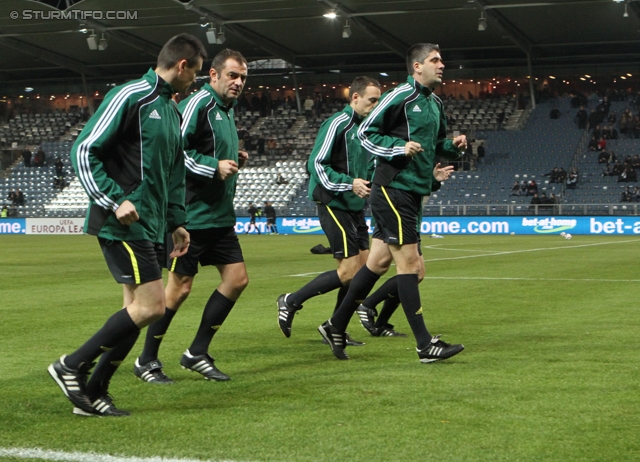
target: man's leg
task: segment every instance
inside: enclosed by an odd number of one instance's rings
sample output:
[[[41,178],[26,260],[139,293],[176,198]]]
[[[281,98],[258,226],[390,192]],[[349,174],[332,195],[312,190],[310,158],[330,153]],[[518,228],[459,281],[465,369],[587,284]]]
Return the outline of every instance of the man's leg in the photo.
[[[166,305],[164,315],[158,320],[151,324],[148,328],[142,353],[136,360],[134,367],[134,374],[142,380],[150,383],[159,384],[169,384],[174,382],[162,371],[163,365],[158,358],[158,354],[161,343],[177,311],[190,294],[194,277],[169,271],[167,284],[165,290]]]
[[[213,365],[214,359],[208,354],[209,346],[215,334],[221,327],[234,305],[249,282],[244,262],[222,265],[216,265],[221,275],[221,283],[208,300],[203,313],[200,326],[192,343],[181,359],[181,365],[186,368],[201,373],[205,378],[220,381],[230,380],[228,376],[220,371]]]

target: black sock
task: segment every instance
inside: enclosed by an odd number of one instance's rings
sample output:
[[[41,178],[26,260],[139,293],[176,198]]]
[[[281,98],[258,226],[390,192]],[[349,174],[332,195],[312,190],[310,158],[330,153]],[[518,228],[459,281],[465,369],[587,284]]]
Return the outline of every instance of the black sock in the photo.
[[[319,275],[296,292],[290,294],[287,298],[287,303],[291,304],[295,307],[300,307],[307,299],[335,290],[343,285],[338,276],[337,270],[330,270]]]
[[[158,359],[158,352],[162,341],[176,312],[177,311],[166,308],[163,317],[148,326],[144,347],[139,359],[140,366],[154,360]]]
[[[86,386],[86,393],[92,400],[107,393],[110,381],[116,371],[122,362],[134,346],[140,334],[140,330],[132,333],[112,349],[102,354],[98,363]]]
[[[227,298],[216,289],[205,306],[200,326],[189,350],[192,355],[200,355],[208,353],[209,346],[214,335],[221,326],[236,302]]]
[[[362,304],[369,308],[375,308],[378,304],[387,299],[391,296],[397,297],[398,293],[397,284],[397,276],[394,276],[386,281],[375,291],[368,296],[367,297]]]
[[[345,286],[341,286],[338,292],[336,303],[333,313],[335,314],[335,313],[338,309],[342,303],[349,289],[349,285]]]
[[[330,320],[332,325],[340,332],[345,331],[354,312],[376,283],[380,276],[373,272],[365,265],[358,271],[349,285],[349,289],[340,307],[334,313]]]
[[[422,309],[418,284],[419,279],[417,274],[397,274],[399,298],[403,306],[404,311],[413,333],[416,339],[418,348],[423,349],[427,347],[432,337],[427,330],[422,314]]]
[[[130,335],[140,330],[131,318],[126,309],[121,309],[110,317],[100,329],[83,345],[73,353],[67,356],[64,361],[67,366],[76,369],[83,363],[91,363],[101,354],[112,349]]]
[[[376,318],[375,327],[385,327],[389,322],[389,320],[400,304],[399,297],[396,295],[385,300],[383,306],[377,319]]]

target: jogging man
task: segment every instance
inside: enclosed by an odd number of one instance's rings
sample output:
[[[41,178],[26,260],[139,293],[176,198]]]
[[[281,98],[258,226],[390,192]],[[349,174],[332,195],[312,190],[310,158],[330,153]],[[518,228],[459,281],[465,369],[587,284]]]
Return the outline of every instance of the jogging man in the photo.
[[[389,250],[396,264],[398,295],[417,342],[417,351],[420,361],[426,363],[448,358],[463,350],[463,345],[450,345],[429,333],[424,323],[418,283],[421,264],[417,244],[418,240],[417,223],[421,213],[422,197],[430,195],[433,179],[434,159],[436,155],[451,158],[458,158],[466,147],[466,137],[461,135],[452,140],[446,140],[446,120],[442,102],[433,92],[434,86],[441,83],[444,66],[438,45],[418,44],[410,48],[407,55],[408,80],[384,95],[380,103],[360,127],[358,132],[363,148],[377,158],[371,194],[371,209],[382,239],[374,239],[367,263],[356,275],[343,302],[332,318],[319,327],[319,332],[329,343],[337,359],[350,359],[345,351],[346,343],[345,330],[355,310],[389,266]]]
[[[182,136],[184,143],[187,174],[186,196],[188,223],[187,228],[191,236],[191,246],[185,256],[170,256],[168,263],[169,275],[165,291],[167,304],[163,317],[149,327],[143,352],[134,365],[134,374],[148,383],[172,383],[171,379],[164,374],[158,355],[160,344],[176,312],[190,294],[194,277],[198,272],[198,264],[204,266],[215,265],[221,276],[221,282],[205,305],[200,326],[192,343],[182,356],[180,363],[184,368],[200,373],[206,379],[221,381],[229,380],[229,376],[218,370],[208,352],[213,337],[225,320],[248,283],[248,278],[239,241],[235,231],[236,219],[233,205],[238,171],[248,159],[248,153],[238,150],[238,138],[234,120],[234,108],[247,80],[247,62],[241,53],[226,48],[214,57],[209,73],[211,81],[179,105],[183,115]]]
[[[310,298],[339,288],[337,308],[341,302],[353,277],[365,262],[369,253],[369,237],[364,215],[365,199],[371,193],[367,179],[368,161],[357,134],[361,122],[372,110],[380,98],[380,86],[377,81],[368,77],[357,77],[350,86],[350,104],[323,123],[320,128],[308,164],[310,174],[309,197],[317,203],[320,223],[329,241],[333,255],[338,263],[338,268],[321,274],[294,293],[280,295],[277,301],[279,328],[288,339],[291,334],[291,325],[296,312],[302,309],[302,304]],[[363,344],[358,341],[351,344]]]
[[[178,108],[171,98],[174,92],[186,93],[201,68],[206,52],[200,41],[191,35],[181,34],[170,39],[161,50],[155,70],[149,70],[143,77],[112,89],[81,133],[71,151],[71,159],[75,170],[90,199],[84,232],[97,236],[108,266],[113,276],[124,288],[124,308],[115,313],[84,345],[68,356],[63,356],[49,366],[48,371],[74,406],[73,413],[82,415],[124,416],[130,414],[115,407],[108,390],[111,377],[132,348],[142,328],[163,315],[165,299],[158,253],[164,242],[166,229],[171,232],[172,257],[184,256],[189,246],[189,235],[185,229],[186,217],[184,202],[185,172]],[[87,377],[99,355],[101,359],[87,383]]]
[[[271,202],[269,201],[265,201],[264,213],[267,219],[266,224],[266,229],[268,234],[278,234],[277,226],[276,221],[276,211]]]

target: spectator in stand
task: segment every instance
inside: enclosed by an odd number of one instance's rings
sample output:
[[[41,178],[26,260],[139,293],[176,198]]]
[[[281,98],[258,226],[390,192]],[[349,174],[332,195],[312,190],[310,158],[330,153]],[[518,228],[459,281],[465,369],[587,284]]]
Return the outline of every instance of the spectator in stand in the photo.
[[[18,188],[15,193],[15,205],[17,205],[21,206],[25,204],[25,198],[23,192]]]
[[[62,191],[67,185],[63,175],[54,177],[54,183],[53,181],[54,188],[59,189],[57,190]]]
[[[32,154],[30,150],[25,146],[24,150],[22,151],[22,155],[25,167],[31,167],[31,160]]]
[[[312,116],[314,105],[314,101],[311,96],[307,96],[307,97],[304,102],[304,107],[305,115],[308,119]]]
[[[481,142],[477,149],[477,156],[479,160],[485,156],[485,148],[483,142]]]
[[[611,104],[608,97],[604,95],[602,102],[598,105],[596,109],[600,112],[601,112],[605,115],[609,115],[610,109]]]
[[[632,125],[633,129],[632,135],[634,139],[636,139],[640,138],[640,117],[637,115],[633,117]]]
[[[520,196],[520,186],[518,182],[519,181],[515,181],[513,186],[511,190],[510,196]]]
[[[288,184],[289,182],[290,181],[286,180],[282,173],[278,173],[278,175],[276,179],[276,184]]]
[[[536,182],[534,180],[529,181],[527,192],[528,191],[527,195],[532,196],[536,196],[537,198],[538,191],[538,187]]]
[[[566,188],[571,189],[576,189],[579,177],[578,170],[574,167],[569,174],[569,175],[566,181]]]
[[[553,108],[550,112],[550,118],[553,119],[558,119],[560,116],[560,112],[557,108]]]
[[[592,135],[597,139],[595,140],[600,140],[602,136],[602,128],[599,126],[601,125],[596,125],[594,129],[593,130]]]
[[[553,193],[551,193],[549,199],[548,198],[548,203],[552,205],[557,205],[559,201],[558,202],[558,197]]]
[[[283,148],[283,154],[288,157],[289,156],[293,153],[293,149],[290,143],[286,143],[284,147]]]
[[[496,129],[500,130],[503,128],[503,124],[505,120],[506,115],[503,109],[501,107],[496,114],[497,123],[496,128]]]
[[[7,197],[8,201],[12,204],[15,205],[16,197],[15,191],[12,188],[9,193]]]
[[[628,185],[622,193],[621,200],[619,201],[624,202],[632,202],[633,198],[633,192],[630,188]]]
[[[608,153],[608,157],[607,162],[614,164],[616,161],[617,163],[617,157],[614,152],[615,151],[611,151]]]
[[[549,176],[549,183],[554,183],[558,182],[558,175],[559,171],[558,167],[554,167],[549,173],[543,174],[543,176]]]
[[[598,141],[598,150],[602,150],[602,149],[606,150],[607,145],[607,141],[605,139],[601,138]]]
[[[601,150],[599,155],[597,159],[598,163],[608,163],[609,155],[609,154],[607,151],[603,150]]]
[[[527,196],[528,194],[528,185],[526,181],[522,180],[520,184],[520,186],[521,190],[520,195]]]
[[[7,218],[8,216],[8,208],[6,204],[3,204],[2,209],[0,213],[0,218]]]
[[[451,126],[455,124],[457,120],[454,116],[449,110],[446,114],[447,126]]]
[[[538,193],[536,192],[531,199],[530,203],[532,206],[539,205],[540,205],[540,198],[538,197]],[[533,208],[535,207],[530,207]]]
[[[607,119],[609,124],[615,125],[617,121],[617,115],[615,111],[611,111],[609,114],[608,119]]]
[[[38,167],[44,166],[46,159],[46,154],[42,148],[42,146],[39,146],[37,151],[35,155],[35,166]]]
[[[630,137],[630,130],[632,123],[633,117],[629,109],[625,109],[621,115],[620,120],[620,133],[626,137]]]
[[[265,140],[263,135],[261,133],[257,141],[257,151],[258,155],[263,155],[265,152]]]
[[[578,128],[583,130],[587,128],[588,116],[587,112],[584,108],[584,106],[580,106],[580,108],[576,115],[577,122]]]
[[[56,172],[56,176],[61,177],[59,176],[64,176],[64,164],[59,157],[57,157],[54,164]]]
[[[621,175],[624,170],[624,166],[620,161],[616,160],[613,166],[612,170],[612,174],[613,176],[617,176]]]
[[[277,144],[278,144],[276,140],[272,135],[267,141],[267,153],[272,156],[277,154],[276,150],[277,148]]]
[[[566,180],[567,176],[567,172],[561,167],[559,169],[558,167],[557,181],[558,183],[562,183]]]
[[[589,115],[588,120],[588,130],[592,130],[598,125],[599,121],[599,116],[595,109],[592,109]]]
[[[591,139],[588,144],[588,149],[591,151],[597,151],[598,149],[598,141],[595,136],[592,136]]]

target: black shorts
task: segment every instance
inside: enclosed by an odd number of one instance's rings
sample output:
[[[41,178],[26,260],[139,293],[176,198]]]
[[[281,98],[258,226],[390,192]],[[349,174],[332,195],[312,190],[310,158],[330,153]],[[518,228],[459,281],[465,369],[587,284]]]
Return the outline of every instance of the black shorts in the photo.
[[[378,226],[375,226],[372,236],[373,239],[378,239],[384,241],[384,238]],[[421,236],[418,232],[418,240],[417,245],[418,249],[418,253],[421,257],[423,254],[421,248]],[[374,221],[372,218],[372,222]]]
[[[128,241],[111,240],[98,237],[98,240],[107,264],[111,273],[116,281],[123,284],[142,284],[162,278],[162,269],[165,252],[163,244],[159,244],[144,240]]]
[[[271,225],[275,224],[276,220],[275,218],[267,218],[266,223],[267,225]]]
[[[169,254],[173,248],[171,234],[167,234],[167,238],[165,246],[167,250],[167,267],[169,271],[188,276],[195,276],[198,272],[198,262],[201,266],[218,265],[224,265],[243,262],[243,254],[234,227],[187,230],[190,234],[190,245],[186,255],[181,257],[169,258]]]
[[[422,199],[421,195],[398,189],[374,184],[371,190],[371,210],[376,222],[376,228],[385,243],[393,245],[417,244],[419,237],[418,228],[418,220],[421,215]]]
[[[328,239],[334,258],[340,259],[358,255],[361,251],[369,249],[369,240],[368,227],[365,220],[364,211],[356,212],[349,212],[330,207],[323,204],[318,204],[318,213],[321,226]]]

